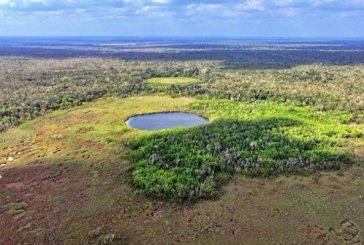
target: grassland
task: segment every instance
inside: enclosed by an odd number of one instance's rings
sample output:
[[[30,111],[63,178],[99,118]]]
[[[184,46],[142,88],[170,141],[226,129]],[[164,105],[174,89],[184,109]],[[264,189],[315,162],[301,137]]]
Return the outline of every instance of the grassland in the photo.
[[[188,98],[181,98],[173,100],[166,97],[155,96],[147,97],[131,97],[125,100],[114,98],[104,99],[92,104],[82,107],[82,113],[74,115],[73,111],[79,112],[80,109],[62,110],[57,111],[46,116],[46,120],[42,118],[37,119],[24,123],[17,128],[11,129],[1,134],[1,138],[0,149],[2,149],[0,157],[2,165],[9,162],[8,158],[14,158],[10,163],[15,164],[24,160],[33,161],[43,156],[47,157],[64,156],[59,148],[64,148],[61,146],[69,146],[82,147],[82,139],[98,139],[98,144],[111,144],[115,141],[119,143],[125,139],[132,140],[135,136],[140,134],[140,132],[129,129],[124,122],[127,118],[135,114],[142,112],[148,113],[163,110],[182,110],[186,104],[190,103],[194,99]],[[58,118],[62,118],[62,123],[58,123]],[[29,144],[33,146],[29,148],[23,148],[30,145]],[[85,148],[88,147],[86,143]]]
[[[48,115],[23,124],[0,134],[0,146],[1,194],[0,205],[1,227],[6,227],[2,222],[14,222],[12,226],[6,225],[7,229],[1,229],[0,233],[1,243],[28,241],[35,243],[43,243],[51,239],[50,243],[59,243],[63,240],[69,243],[77,242],[83,244],[88,238],[88,233],[91,227],[86,223],[87,217],[94,217],[107,214],[117,207],[115,192],[109,188],[117,188],[118,198],[127,193],[127,197],[122,197],[126,209],[135,208],[127,201],[138,202],[138,198],[132,199],[134,195],[128,180],[128,170],[131,166],[122,159],[128,152],[127,144],[142,133],[131,129],[124,124],[125,119],[141,111],[148,113],[166,109],[175,110],[182,110],[194,100],[190,98],[173,99],[166,97],[152,96],[150,97],[132,97],[127,99],[111,98],[105,99],[74,109],[57,111]],[[77,231],[73,230],[80,220],[88,225],[83,228],[77,227]],[[15,238],[8,229],[18,229],[18,233]],[[128,213],[138,212],[145,205],[136,205],[136,210]],[[63,216],[61,224],[59,219],[54,219],[59,213]],[[48,225],[56,228],[48,233],[47,229]],[[19,198],[24,201],[18,203]]]
[[[151,78],[147,80],[147,83],[155,85],[181,85],[196,83],[198,80],[196,78],[188,77],[160,77],[156,78]]]
[[[161,95],[103,99],[71,109],[60,110],[28,122],[0,134],[1,186],[0,212],[1,242],[63,243],[84,244],[86,240],[91,244],[113,237],[118,241],[126,240],[131,243],[154,243],[178,240],[188,243],[193,243],[240,240],[250,243],[268,243],[262,231],[276,241],[287,243],[293,240],[315,243],[325,241],[332,242],[361,241],[364,224],[361,218],[364,214],[362,204],[364,181],[362,125],[346,123],[348,113],[317,112],[308,107],[294,107],[271,102],[247,103],[221,99],[196,99],[185,97],[173,98]],[[293,159],[301,152],[317,158],[310,174],[282,176],[271,178],[253,178],[236,173],[248,173],[233,151],[229,151],[232,162],[220,169],[216,162],[221,154],[209,143],[222,141],[221,150],[231,149],[250,152],[253,158],[262,158],[261,170],[265,170],[265,164],[276,164],[279,159]],[[196,128],[155,132],[138,131],[129,128],[122,122],[133,114],[156,112],[165,110],[178,110],[196,112],[210,118],[212,124]],[[192,190],[203,190],[186,197],[194,198],[212,194],[219,199],[201,201],[195,204],[175,204],[144,197],[145,194],[156,197],[171,197],[185,198]],[[183,164],[167,166],[154,161],[146,166],[142,161],[151,160],[151,153],[170,157],[171,163],[176,160],[167,152],[184,153],[187,146],[192,148],[188,155],[176,155]],[[184,171],[205,171],[206,175],[198,175],[204,182],[191,182],[187,189],[177,192],[186,183],[173,180],[175,175],[184,181]],[[201,154],[200,165],[184,165],[182,161],[195,160],[194,154]],[[325,167],[339,169],[332,172],[321,172]],[[137,164],[127,161],[137,153]],[[283,173],[292,173],[290,168],[283,164]],[[266,143],[259,141],[260,136],[270,136]],[[205,142],[199,138],[200,132],[210,139]],[[277,156],[281,147],[289,155]],[[285,148],[281,144],[287,140],[292,144]],[[348,157],[350,165],[346,167],[342,165]],[[152,143],[156,146],[152,152],[148,150]],[[166,146],[163,141],[175,141]],[[211,178],[210,168],[216,172]],[[202,167],[207,163],[213,163],[207,168]],[[12,236],[14,229],[18,236]],[[197,149],[206,150],[203,154]],[[222,179],[226,185],[221,186]]]
[[[90,52],[82,46],[61,57],[53,57],[44,49],[34,58],[32,52],[41,48],[23,50],[24,56],[1,56],[0,68],[0,244],[164,244],[169,243],[198,244],[284,244],[361,244],[364,240],[364,126],[364,77],[362,59],[358,52],[333,51],[333,46],[326,52],[322,46],[316,51],[302,47],[295,51],[279,51],[235,50],[231,49],[195,52],[142,52],[115,50],[111,47],[87,47],[126,55],[129,59],[123,60],[96,54],[81,58],[77,54]],[[210,119],[210,124],[194,128],[148,132],[131,129],[123,121],[133,115],[160,111],[186,111],[200,114]],[[66,52],[63,48],[53,52],[59,54]],[[220,58],[232,56],[228,61]]]

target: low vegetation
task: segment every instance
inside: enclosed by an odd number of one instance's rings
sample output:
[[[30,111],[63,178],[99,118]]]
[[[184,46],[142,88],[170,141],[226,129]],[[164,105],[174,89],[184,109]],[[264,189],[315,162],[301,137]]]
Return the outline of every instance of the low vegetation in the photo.
[[[362,65],[342,66],[315,64],[282,69],[232,69],[225,67],[223,62],[201,60],[197,61],[124,61],[112,59],[91,58],[77,59],[37,59],[6,57],[0,61],[0,130],[5,130],[24,121],[54,110],[70,108],[107,96],[127,97],[133,95],[168,94],[174,96],[187,96],[199,98],[199,102],[189,109],[195,111],[212,119],[212,123],[206,126],[178,131],[170,131],[144,136],[133,143],[136,153],[132,159],[137,166],[133,176],[134,184],[149,195],[167,198],[190,199],[214,195],[221,180],[237,171],[256,176],[269,176],[274,174],[310,170],[336,169],[350,162],[349,152],[345,148],[345,138],[361,137],[361,133],[351,129],[350,125],[361,125],[364,119],[364,75]],[[84,127],[77,132],[83,134],[95,129]],[[136,114],[144,113],[142,107]]]
[[[0,43],[0,244],[167,244],[173,241],[185,244],[233,244],[238,241],[245,244],[295,243],[316,244],[362,244],[364,225],[363,193],[364,187],[364,46],[362,41],[304,42],[299,41],[235,42],[138,42],[134,43],[102,40],[21,40],[4,38]],[[196,113],[208,118],[210,123],[200,127],[149,132],[131,129],[123,122],[132,115],[161,111],[183,111]],[[209,199],[189,205],[185,201]]]
[[[347,235],[341,224],[343,220],[350,219],[357,231],[363,230],[362,190],[364,186],[362,162],[345,169],[346,163],[351,163],[352,150],[358,149],[354,142],[364,145],[362,124],[345,123],[351,114],[338,111],[314,112],[311,106],[298,106],[276,102],[262,101],[254,103],[210,98],[172,97],[162,95],[114,97],[100,99],[75,108],[60,110],[47,114],[0,133],[0,232],[0,243],[33,244],[53,243],[58,244],[86,244],[121,243],[142,244],[146,241],[157,241],[161,244],[180,239],[187,243],[219,242],[241,240],[253,244],[263,231],[272,233],[275,239],[289,244],[294,236],[296,241],[308,241],[313,244],[320,243],[315,229],[310,234],[296,232],[318,224],[325,230],[319,231],[334,237],[325,237],[329,241],[340,241],[341,237],[335,233]],[[211,124],[198,128],[151,132],[133,130],[123,123],[130,115],[170,110],[189,111],[209,117]],[[303,175],[281,175],[274,178],[254,178],[243,176],[255,174],[254,165],[236,158],[236,164],[229,163],[240,153],[248,152],[253,156],[247,160],[257,159],[261,164],[259,175],[307,171],[315,172]],[[294,160],[301,153],[306,157],[314,156],[322,166],[317,165],[289,168],[285,156],[279,156],[280,147]],[[178,205],[164,201],[165,198],[175,201],[187,200],[213,195],[222,190],[226,193],[215,198],[190,205]],[[156,162],[142,165],[162,153],[169,157],[171,166],[160,165]],[[191,169],[197,171],[192,173],[186,188],[178,184],[185,184],[184,174]],[[215,170],[213,177],[201,184],[200,179],[196,179],[197,174],[203,178],[211,174],[210,167]],[[262,228],[249,231],[249,237],[241,229],[245,226]],[[220,183],[239,171],[244,174],[237,174],[221,188]],[[180,163],[190,159],[198,159],[186,168]],[[199,166],[198,163],[214,163],[224,159],[223,164]],[[271,173],[268,165],[279,166],[281,162],[283,170],[275,169]],[[321,172],[316,169],[330,169],[343,168],[338,171]],[[262,237],[261,243],[269,243],[272,238]],[[352,240],[363,240],[360,232]],[[332,157],[326,161],[320,153]],[[140,183],[138,177],[144,176],[146,181]],[[172,178],[167,175],[155,175],[163,172],[171,174]],[[154,142],[157,148],[153,149],[149,142]],[[215,145],[219,139],[221,150]],[[135,161],[127,161],[133,154]],[[177,144],[164,144],[166,140]],[[189,155],[179,155],[180,150]],[[224,132],[227,136],[216,135]],[[274,232],[278,229],[285,233]],[[227,153],[220,156],[218,152]]]
[[[196,78],[190,77],[158,77],[154,78],[151,78],[146,81],[150,84],[159,85],[177,85],[181,84],[183,85],[187,84],[196,83],[198,80]]]

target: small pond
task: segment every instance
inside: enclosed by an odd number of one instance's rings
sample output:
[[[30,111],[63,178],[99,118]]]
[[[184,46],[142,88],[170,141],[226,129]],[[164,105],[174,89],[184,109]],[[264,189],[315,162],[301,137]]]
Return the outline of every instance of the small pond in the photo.
[[[136,129],[152,131],[157,130],[174,128],[185,127],[191,127],[200,125],[208,123],[207,119],[196,114],[191,113],[179,112],[160,112],[162,113],[157,113],[138,115],[130,118],[125,122],[128,126]]]

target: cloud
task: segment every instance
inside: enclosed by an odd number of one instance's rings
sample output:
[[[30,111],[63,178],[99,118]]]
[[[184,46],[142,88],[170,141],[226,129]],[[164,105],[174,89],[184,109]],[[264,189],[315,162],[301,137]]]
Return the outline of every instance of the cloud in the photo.
[[[155,4],[157,4],[166,5],[170,3],[170,1],[168,0],[152,0],[151,2]]]
[[[256,10],[263,11],[265,7],[264,4],[265,3],[261,0],[247,0],[242,3],[237,5],[238,8],[242,10]]]
[[[254,23],[259,23],[261,29],[271,26],[287,31],[289,27],[298,29],[304,26],[313,25],[309,28],[314,29],[320,25],[324,28],[340,21],[359,33],[359,28],[364,29],[364,0],[235,0],[102,0],[0,0],[0,35],[7,29],[14,29],[16,24],[27,26],[27,22],[35,24],[48,22],[53,23],[56,17],[64,22],[79,23],[88,22],[88,26],[107,26],[107,22],[115,21],[115,30],[121,21],[123,26],[140,24],[140,33],[154,24],[156,30],[170,33],[172,30],[163,29],[166,23],[171,23],[172,27],[179,28],[186,32],[209,28],[213,29],[221,28],[223,32],[228,32],[234,28],[226,24],[236,25],[237,31],[241,25],[248,28],[246,23],[250,23],[252,29]]]
[[[43,11],[69,9],[105,8],[135,7],[158,6],[168,6],[170,11],[178,11],[183,14],[187,6],[206,6],[207,8],[210,6],[221,6],[226,10],[234,10],[237,8],[241,11],[277,11],[287,9],[301,9],[323,11],[356,11],[364,8],[364,1],[360,0],[348,0],[344,1],[340,0],[224,0],[199,0],[195,1],[191,0],[106,0],[102,1],[96,0],[0,0],[0,8],[9,12],[14,11]]]

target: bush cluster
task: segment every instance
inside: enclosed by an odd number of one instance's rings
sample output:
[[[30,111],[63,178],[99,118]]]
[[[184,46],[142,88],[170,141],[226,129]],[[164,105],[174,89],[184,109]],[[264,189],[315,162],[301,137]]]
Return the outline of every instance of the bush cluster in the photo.
[[[329,132],[315,130],[303,122],[283,117],[267,117],[262,119],[256,119],[242,120],[238,119],[218,120],[206,125],[190,129],[185,129],[155,133],[136,140],[133,145],[134,152],[131,157],[132,161],[136,163],[136,168],[133,174],[133,183],[147,195],[170,199],[187,200],[215,195],[219,184],[227,177],[236,172],[244,173],[250,176],[269,176],[282,173],[292,173],[305,170],[307,171],[337,169],[350,162],[349,154],[341,148],[340,136],[336,132],[329,136]]]

